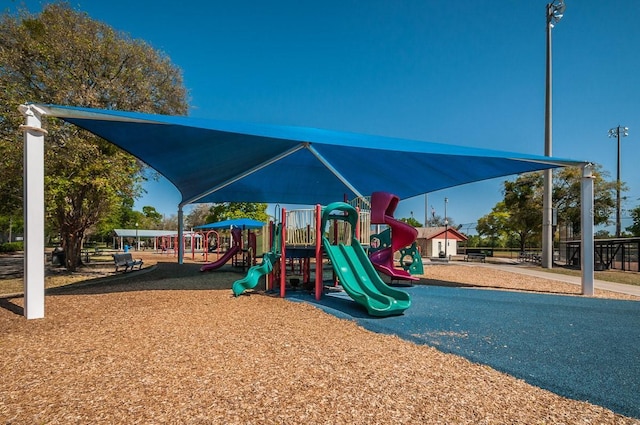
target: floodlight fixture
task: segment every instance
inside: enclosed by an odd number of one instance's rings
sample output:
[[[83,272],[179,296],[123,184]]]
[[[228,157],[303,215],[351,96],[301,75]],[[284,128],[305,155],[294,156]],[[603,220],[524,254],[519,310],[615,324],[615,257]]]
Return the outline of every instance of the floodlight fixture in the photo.
[[[620,137],[624,137],[628,136],[628,132],[629,128],[627,127],[626,127],[619,126],[614,128],[610,129],[608,133],[609,137],[616,137],[616,139],[619,135]]]
[[[564,14],[565,8],[566,10],[566,5],[563,0],[555,0],[547,5],[547,23],[552,29],[555,24],[561,20]]]

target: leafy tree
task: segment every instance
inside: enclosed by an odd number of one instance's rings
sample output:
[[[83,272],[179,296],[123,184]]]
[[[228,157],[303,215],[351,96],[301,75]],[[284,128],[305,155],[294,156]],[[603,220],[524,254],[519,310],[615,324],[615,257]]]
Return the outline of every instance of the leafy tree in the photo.
[[[557,210],[559,223],[566,223],[570,224],[574,234],[579,234],[581,225],[580,214],[580,199],[582,175],[582,170],[578,167],[566,167],[554,172],[553,200]],[[601,165],[595,165],[593,170],[594,182],[594,225],[604,225],[611,224],[610,217],[615,209],[615,194],[617,182],[604,180],[609,174],[603,170]],[[626,186],[621,183],[621,190],[626,190]]]
[[[213,204],[207,203],[194,205],[190,213],[186,215],[185,220],[185,224],[187,228],[191,228],[209,223],[209,218]]]
[[[469,247],[476,247],[483,246],[483,244],[482,239],[480,235],[468,235],[468,238],[466,242],[466,246]]]
[[[504,200],[495,205],[491,213],[479,219],[477,230],[482,235],[487,236],[493,240],[506,237],[505,243],[509,246],[517,246],[523,251],[530,241],[539,242],[542,228],[542,204],[543,176],[541,172],[522,174],[514,181],[505,181],[503,190]],[[574,234],[578,234],[580,230],[580,203],[582,172],[579,167],[568,167],[555,171],[554,176],[553,196],[558,216],[558,225],[570,225]],[[604,180],[607,175],[598,164],[594,169],[594,221],[595,225],[610,224],[609,218],[615,205],[614,196],[616,182]]]
[[[609,232],[607,230],[603,229],[602,230],[598,230],[598,231],[594,233],[594,238],[597,239],[603,239],[610,238],[611,236]]]
[[[480,236],[486,236],[489,240],[488,246],[492,247],[503,246],[502,239],[508,235],[507,232],[510,215],[506,208],[504,201],[501,201],[496,204],[490,213],[478,219],[476,229]]]
[[[421,223],[419,221],[412,217],[408,218],[401,218],[400,221],[404,222],[412,226],[417,228],[419,227],[423,227]]]
[[[267,212],[267,203],[256,203],[232,202],[230,203],[219,203],[213,204],[210,208],[210,212],[207,218],[207,222],[209,223],[238,218],[249,218],[264,222],[269,222],[269,216]]]
[[[535,238],[539,238],[542,228],[542,192],[543,180],[542,173],[528,173],[520,176],[514,181],[504,181],[504,208],[508,213],[508,217],[505,230],[509,235],[517,240],[520,250],[524,251],[528,242]]]
[[[24,119],[16,112],[19,104],[28,101],[109,109],[117,109],[166,114],[185,114],[187,110],[186,95],[180,70],[172,65],[168,57],[143,42],[117,32],[105,24],[91,19],[86,14],[72,9],[65,1],[46,5],[38,16],[22,9],[16,17],[6,13],[0,17],[0,131],[0,212],[15,213],[22,205],[22,183],[21,178],[22,136],[18,128]],[[122,199],[131,200],[140,195],[143,164],[114,146],[76,127],[52,119],[45,123],[49,134],[45,139],[45,178],[47,227],[60,235],[65,250],[68,269],[75,270],[80,261],[80,247],[87,231],[105,220],[112,220],[122,206]]]
[[[5,127],[6,117],[7,112],[2,100],[0,100],[0,141],[0,215],[8,217],[17,216],[22,216],[22,203],[23,197],[21,177],[23,173],[21,157],[22,155],[22,147],[18,137],[5,138],[3,132]],[[15,110],[11,113],[16,116]],[[0,65],[0,75],[2,73]],[[20,180],[18,185],[16,180]],[[2,98],[2,94],[0,94],[0,99]]]
[[[164,217],[161,222],[161,229],[168,230],[178,230],[179,225],[178,218],[176,214],[173,214],[168,217]]]
[[[15,241],[15,237],[17,234],[21,235],[24,231],[23,217],[21,216],[0,215],[0,242],[5,242],[3,241],[11,242]]]
[[[630,215],[633,221],[632,225],[628,227],[626,227],[626,230],[632,234],[634,236],[640,236],[640,206],[638,206],[631,210],[630,211]]]
[[[145,228],[150,229],[157,229],[161,228],[163,216],[152,206],[143,206],[142,211],[145,218]]]
[[[429,227],[444,227],[445,225],[445,218],[439,215],[433,214],[428,223]],[[448,224],[446,224],[450,227],[451,227],[455,226],[455,222],[451,217],[447,217]]]
[[[117,206],[112,208],[108,215],[104,216],[96,225],[87,232],[88,237],[90,232],[94,236],[104,240],[109,237],[115,228],[128,228],[136,222],[136,216],[133,209],[134,199],[129,196],[122,195],[119,200]]]

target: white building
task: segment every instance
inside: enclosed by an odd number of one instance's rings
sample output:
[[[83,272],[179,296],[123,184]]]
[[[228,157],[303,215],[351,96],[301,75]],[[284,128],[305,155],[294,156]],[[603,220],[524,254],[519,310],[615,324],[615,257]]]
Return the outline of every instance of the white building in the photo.
[[[430,258],[433,257],[444,257],[446,251],[446,257],[454,256],[458,254],[458,242],[465,241],[469,238],[452,227],[444,227],[438,227],[416,228],[418,232],[417,243],[422,257]]]

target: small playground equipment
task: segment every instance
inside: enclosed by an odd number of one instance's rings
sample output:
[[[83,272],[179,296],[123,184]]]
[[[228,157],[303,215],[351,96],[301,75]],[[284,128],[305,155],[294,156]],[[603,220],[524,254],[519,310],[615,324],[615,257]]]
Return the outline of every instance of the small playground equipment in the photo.
[[[200,269],[201,272],[215,270],[221,267],[229,261],[233,259],[242,249],[242,229],[236,227],[236,228],[231,229],[232,241],[232,245],[229,250],[225,252],[223,256],[214,262],[203,265]]]
[[[412,276],[424,274],[424,267],[421,254],[418,245],[415,240],[410,246],[403,248],[399,250],[400,254],[400,263],[404,270],[408,271]]]
[[[324,286],[323,277],[323,251],[327,253],[336,276],[347,293],[357,302],[365,307],[370,315],[385,316],[402,314],[410,305],[410,298],[407,293],[388,287],[382,280],[373,267],[362,246],[370,238],[370,211],[359,212],[354,206],[342,202],[329,205],[324,210],[319,204],[312,210],[293,210],[289,215],[284,207],[281,212],[282,226],[279,276],[274,280],[276,273],[268,273],[268,289],[275,289],[278,281],[281,298],[286,296],[286,275],[288,258],[297,258],[303,261],[302,271],[305,281],[310,283],[310,259],[315,257],[315,297],[318,301],[322,295]],[[330,214],[337,209],[338,214]]]
[[[285,207],[281,209],[281,223],[271,235],[270,251],[266,253],[261,264],[251,269],[244,278],[235,282],[232,289],[235,296],[257,286],[261,277],[266,276],[268,290],[275,290],[279,286],[279,297],[285,297],[286,289],[287,269],[295,269],[294,261],[301,261],[300,270],[305,283],[311,284],[311,273],[310,260],[315,257],[315,286],[314,290],[317,301],[321,298],[324,286],[323,277],[323,250],[330,259],[334,273],[347,294],[366,308],[369,314],[382,317],[401,314],[410,306],[411,300],[407,293],[390,287],[384,283],[374,268],[363,247],[370,237],[370,214],[368,210],[363,212],[345,202],[336,202],[323,209],[319,204],[313,209],[287,211]],[[273,238],[274,234],[280,238]]]
[[[327,236],[323,236],[323,247],[329,258],[342,286],[347,294],[358,303],[364,306],[369,314],[373,316],[386,316],[402,314],[411,305],[411,299],[408,293],[390,287],[384,283],[370,261],[365,251],[359,241],[358,228],[358,213],[350,204],[339,202],[329,205],[323,209],[322,215],[321,228],[325,229],[329,221],[345,222],[349,224],[351,229],[351,236],[347,243],[332,244]]]
[[[319,232],[320,205],[313,208],[288,210],[284,207],[280,211],[280,219],[283,226],[282,239],[282,273],[289,273],[301,276],[303,286],[311,286],[311,259],[316,257],[317,245],[322,245],[322,238],[318,236]],[[370,233],[370,213],[368,209],[359,211],[359,225],[358,229],[360,237],[359,241],[364,245],[368,245]],[[334,222],[329,231],[329,238],[334,242],[351,234],[347,222]],[[268,241],[263,241],[265,247]],[[274,287],[269,285],[270,290]],[[277,272],[275,278],[279,277]]]
[[[243,238],[243,229],[238,226],[231,226],[231,247],[217,261],[203,265],[200,270],[205,271],[215,270],[219,268],[230,261],[234,267],[250,267],[256,264],[255,258],[256,254],[257,242],[256,234],[248,229],[246,244]],[[220,248],[220,240],[218,237],[218,246],[216,250]],[[203,255],[207,255],[206,248]]]
[[[220,235],[217,231],[213,230],[209,230],[205,232],[201,232],[204,241],[203,245],[204,261],[208,263],[208,254],[213,253],[219,254],[220,250],[221,242]]]
[[[274,267],[278,268],[278,262],[281,256],[280,250],[281,248],[281,238],[282,224],[277,224],[271,223],[270,228],[271,240],[270,247],[270,251],[264,253],[261,264],[252,266],[245,277],[234,282],[232,286],[232,291],[236,297],[240,295],[247,289],[252,289],[256,287],[261,277],[270,274],[274,269]]]
[[[408,224],[394,218],[394,213],[399,201],[398,196],[385,192],[374,192],[371,196],[371,224],[386,224],[389,228],[378,234],[372,235],[369,251],[369,258],[377,270],[391,277],[392,280],[401,280],[414,281],[420,279],[410,273],[419,274],[423,273],[422,261],[418,251],[416,242],[417,236],[417,230]],[[403,268],[399,269],[395,267],[394,256],[399,250],[401,254],[400,262]],[[408,256],[411,261],[404,261]]]
[[[180,244],[179,238],[177,232],[171,232],[173,233],[154,237],[154,241],[153,246],[156,251],[163,254],[169,254],[169,251],[173,251],[173,255],[177,257],[178,247]],[[198,232],[184,232],[182,240],[182,245],[185,249],[185,253],[189,249],[191,249],[193,253],[196,250],[201,249],[202,243],[202,235]]]

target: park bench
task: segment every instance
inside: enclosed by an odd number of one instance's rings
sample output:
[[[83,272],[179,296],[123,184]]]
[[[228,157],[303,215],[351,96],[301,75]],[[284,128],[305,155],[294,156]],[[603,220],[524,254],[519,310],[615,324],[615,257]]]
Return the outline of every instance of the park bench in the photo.
[[[478,260],[476,261],[486,262],[486,255],[481,253],[468,253],[470,254],[465,255],[465,261],[469,261]]]
[[[540,263],[541,261],[541,255],[537,253],[529,252],[520,252],[519,257],[519,261]]]
[[[143,262],[141,259],[135,260],[132,257],[131,253],[123,253],[121,254],[113,254],[114,262],[116,268],[116,272],[118,272],[120,267],[124,267],[125,274],[128,270],[134,270],[137,265],[139,270],[142,268]]]

